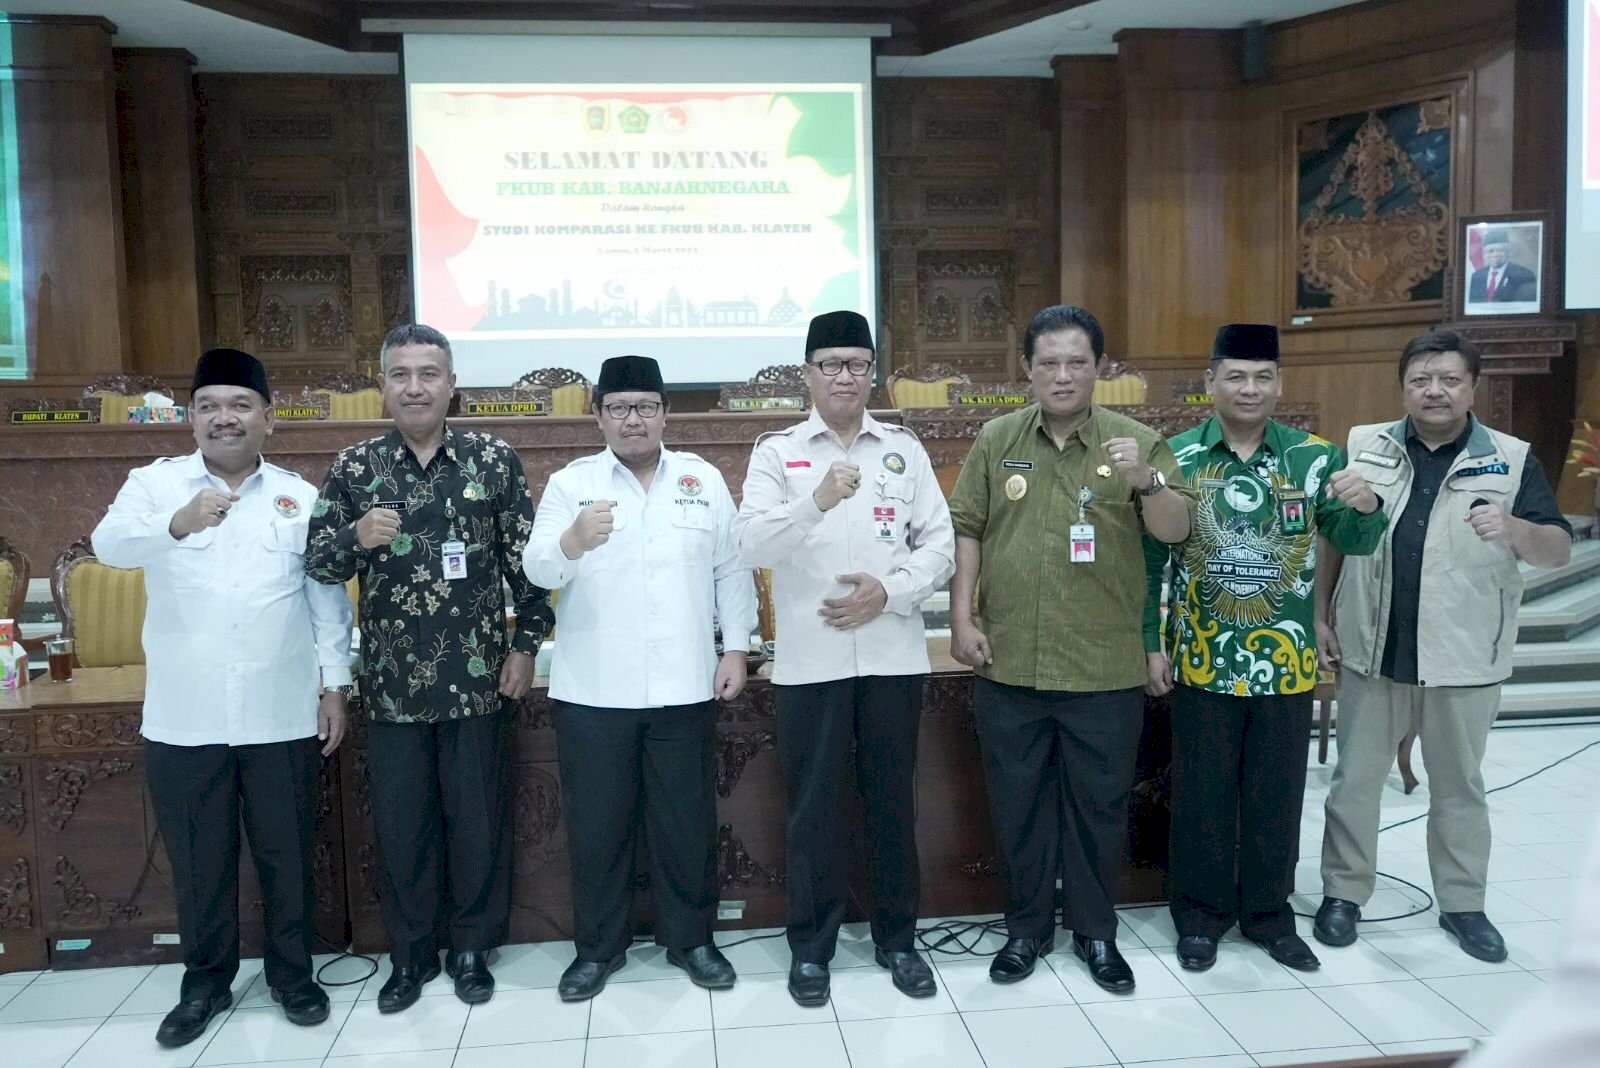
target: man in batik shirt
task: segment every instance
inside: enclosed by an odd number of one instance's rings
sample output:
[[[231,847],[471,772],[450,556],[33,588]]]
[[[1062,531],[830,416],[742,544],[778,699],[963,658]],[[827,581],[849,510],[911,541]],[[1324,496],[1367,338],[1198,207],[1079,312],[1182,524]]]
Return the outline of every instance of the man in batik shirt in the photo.
[[[1349,555],[1371,554],[1387,527],[1380,501],[1359,473],[1348,469],[1337,445],[1269,418],[1282,392],[1275,326],[1238,323],[1219,329],[1205,380],[1215,406],[1214,417],[1169,441],[1183,474],[1199,496],[1190,538],[1174,547],[1146,538],[1145,637],[1152,695],[1173,690],[1174,671],[1171,857],[1171,910],[1178,935],[1177,957],[1186,970],[1205,970],[1215,963],[1219,939],[1235,924],[1282,965],[1309,972],[1320,963],[1297,932],[1287,899],[1293,888],[1317,664],[1313,586],[1317,534]],[[1160,585],[1170,552],[1173,568],[1164,645],[1160,620]]]
[[[504,940],[509,916],[510,882],[502,704],[526,695],[533,679],[534,658],[550,618],[547,594],[524,577],[520,563],[535,514],[522,466],[513,448],[495,437],[451,428],[444,420],[455,381],[448,339],[430,327],[412,324],[393,329],[382,344],[383,396],[396,429],[341,451],[334,461],[313,512],[305,564],[315,579],[332,584],[360,577],[361,700],[372,721],[367,732],[373,818],[380,858],[379,897],[394,968],[379,997],[380,1012],[398,1012],[410,1006],[438,971],[441,947],[458,996],[468,1004],[486,1001],[494,993],[487,953]],[[508,637],[502,588],[509,581],[519,624]]]

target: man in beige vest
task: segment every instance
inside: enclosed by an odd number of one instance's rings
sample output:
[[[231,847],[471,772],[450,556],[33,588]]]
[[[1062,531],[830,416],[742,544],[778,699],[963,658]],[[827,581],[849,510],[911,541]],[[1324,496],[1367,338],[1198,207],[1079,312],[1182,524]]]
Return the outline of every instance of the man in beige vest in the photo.
[[[1326,666],[1338,666],[1338,760],[1327,801],[1322,868],[1325,895],[1314,925],[1315,938],[1330,946],[1352,944],[1360,911],[1374,890],[1381,795],[1400,740],[1414,728],[1423,744],[1429,800],[1426,846],[1442,927],[1456,937],[1465,953],[1490,962],[1506,959],[1505,942],[1483,912],[1491,836],[1480,764],[1499,705],[1501,683],[1511,674],[1517,614],[1523,590],[1519,561],[1542,567],[1562,567],[1571,557],[1571,528],[1559,512],[1551,486],[1526,442],[1482,425],[1471,412],[1480,356],[1471,341],[1447,330],[1413,338],[1401,355],[1399,373],[1407,417],[1399,422],[1354,427],[1348,441],[1349,460],[1382,499],[1391,523],[1376,554],[1347,561],[1323,542],[1324,566],[1318,570],[1318,635]]]

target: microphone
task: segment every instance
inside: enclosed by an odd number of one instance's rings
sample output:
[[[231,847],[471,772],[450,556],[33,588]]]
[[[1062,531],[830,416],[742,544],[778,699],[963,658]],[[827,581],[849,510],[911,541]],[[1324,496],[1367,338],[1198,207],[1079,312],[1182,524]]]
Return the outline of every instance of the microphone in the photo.
[[[1486,506],[1492,503],[1482,497],[1477,497],[1471,502],[1470,509],[1475,509],[1479,507]]]

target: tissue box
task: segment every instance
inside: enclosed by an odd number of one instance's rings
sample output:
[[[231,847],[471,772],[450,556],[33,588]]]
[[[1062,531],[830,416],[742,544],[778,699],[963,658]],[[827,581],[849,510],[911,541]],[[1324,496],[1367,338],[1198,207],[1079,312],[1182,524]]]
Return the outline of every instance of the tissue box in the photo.
[[[185,421],[185,410],[182,406],[172,407],[160,407],[140,406],[129,409],[128,423],[180,423]]]

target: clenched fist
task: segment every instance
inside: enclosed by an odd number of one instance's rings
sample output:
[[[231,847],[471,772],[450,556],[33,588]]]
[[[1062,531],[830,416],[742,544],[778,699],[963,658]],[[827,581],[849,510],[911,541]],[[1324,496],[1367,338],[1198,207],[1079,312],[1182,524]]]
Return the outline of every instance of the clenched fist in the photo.
[[[613,502],[606,500],[598,500],[580,511],[562,538],[562,550],[569,559],[575,559],[607,542],[614,528]]]
[[[1363,476],[1357,470],[1347,467],[1333,473],[1327,484],[1329,494],[1339,501],[1361,514],[1372,514],[1380,505],[1379,499]]]
[[[177,540],[218,525],[225,519],[231,506],[240,499],[237,495],[209,488],[201,490],[185,505],[177,511],[169,522],[169,533]]]
[[[1473,528],[1475,533],[1485,542],[1500,542],[1508,539],[1512,517],[1496,505],[1485,503],[1471,509],[1467,515],[1466,520]]]
[[[859,466],[841,461],[834,461],[818,486],[813,492],[813,498],[819,509],[825,512],[838,505],[841,501],[852,497],[860,486],[861,474]]]
[[[358,543],[364,549],[372,549],[390,544],[400,532],[400,517],[398,512],[384,508],[373,508],[368,511],[357,521],[355,529]]]
[[[1138,442],[1131,438],[1113,438],[1105,441],[1104,447],[1118,473],[1124,478],[1133,489],[1140,491],[1148,490],[1154,482],[1153,467],[1142,456]]]

